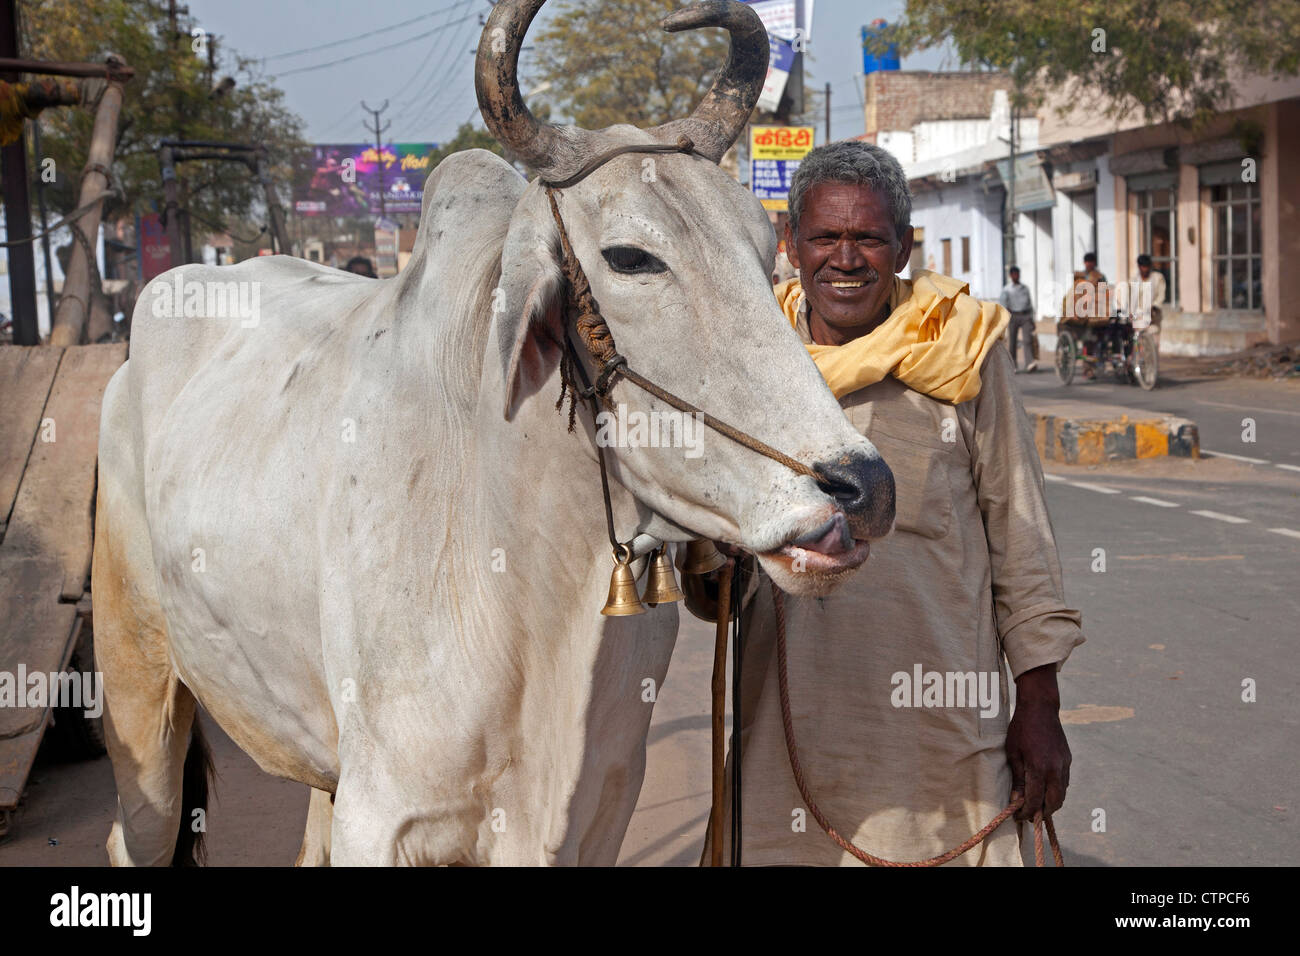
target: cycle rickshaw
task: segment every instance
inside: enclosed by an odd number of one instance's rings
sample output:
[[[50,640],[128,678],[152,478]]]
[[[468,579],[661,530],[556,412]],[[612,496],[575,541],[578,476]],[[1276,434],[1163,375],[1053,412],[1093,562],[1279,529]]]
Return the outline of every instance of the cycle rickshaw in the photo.
[[[1065,316],[1057,321],[1056,375],[1062,384],[1069,385],[1081,366],[1086,377],[1094,377],[1108,371],[1118,380],[1138,385],[1145,390],[1154,389],[1158,376],[1158,359],[1155,326],[1135,330],[1130,316],[1121,308],[1111,308],[1105,296],[1100,309],[1062,309]],[[1090,312],[1101,312],[1097,317],[1084,317]],[[1076,304],[1080,301],[1077,295],[1079,287],[1076,283]]]

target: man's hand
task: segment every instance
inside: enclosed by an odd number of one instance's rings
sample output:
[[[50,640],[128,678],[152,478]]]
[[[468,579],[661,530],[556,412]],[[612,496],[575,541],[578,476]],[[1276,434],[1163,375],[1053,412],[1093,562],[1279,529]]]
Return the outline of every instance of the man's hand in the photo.
[[[1023,673],[1016,680],[1017,694],[1016,707],[1008,728],[1006,747],[1013,778],[1013,792],[1025,795],[1024,804],[1016,814],[1016,820],[1032,820],[1039,812],[1049,816],[1063,805],[1068,786],[1071,755],[1059,717],[1060,704],[1055,664],[1048,664]]]

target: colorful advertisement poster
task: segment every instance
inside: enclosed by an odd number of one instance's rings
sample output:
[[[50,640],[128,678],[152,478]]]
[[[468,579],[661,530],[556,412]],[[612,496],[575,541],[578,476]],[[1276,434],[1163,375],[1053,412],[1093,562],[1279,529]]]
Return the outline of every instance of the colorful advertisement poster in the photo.
[[[790,182],[801,161],[814,147],[814,126],[785,127],[779,126],[752,126],[750,134],[750,187],[766,210],[787,211]]]
[[[295,193],[295,210],[299,215],[344,217],[418,213],[421,207],[424,182],[432,168],[432,160],[438,144],[426,143],[397,143],[380,147],[364,144],[320,144],[312,147],[312,166],[307,184]]]

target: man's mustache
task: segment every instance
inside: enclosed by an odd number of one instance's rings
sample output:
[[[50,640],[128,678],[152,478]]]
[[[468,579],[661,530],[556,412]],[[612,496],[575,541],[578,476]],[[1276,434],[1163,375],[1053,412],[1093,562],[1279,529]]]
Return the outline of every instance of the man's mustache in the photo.
[[[834,282],[835,281],[861,281],[867,283],[876,282],[879,278],[879,272],[872,267],[868,267],[865,273],[850,274],[832,273],[824,271],[820,272],[817,277],[820,281]]]

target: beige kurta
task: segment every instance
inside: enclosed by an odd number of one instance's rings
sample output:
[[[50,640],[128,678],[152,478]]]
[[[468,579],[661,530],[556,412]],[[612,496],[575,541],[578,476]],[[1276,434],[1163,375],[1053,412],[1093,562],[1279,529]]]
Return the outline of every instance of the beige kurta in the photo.
[[[890,377],[844,397],[842,404],[851,422],[875,444],[896,477],[896,531],[874,545],[868,563],[842,588],[826,599],[785,598],[791,707],[800,757],[813,798],[840,833],[873,854],[892,860],[914,860],[941,854],[979,830],[1008,803],[1012,780],[1005,752],[1009,679],[1040,665],[1062,662],[1082,639],[1079,613],[1066,607],[1056,544],[1042,491],[1043,479],[1029,423],[1014,387],[1011,358],[1000,342],[987,356],[980,395],[955,407],[932,399]],[[860,865],[822,832],[800,799],[786,754],[778,693],[773,610],[768,580],[750,575],[751,600],[745,608],[742,672],[743,865]],[[987,688],[996,674],[996,715],[981,718],[979,706],[894,706],[899,700],[917,701],[895,675],[913,675],[926,671],[983,673]],[[956,864],[1021,865],[1016,825],[1010,820]],[[727,817],[724,857],[729,859],[730,821]],[[799,319],[799,334],[809,342],[806,318]]]

